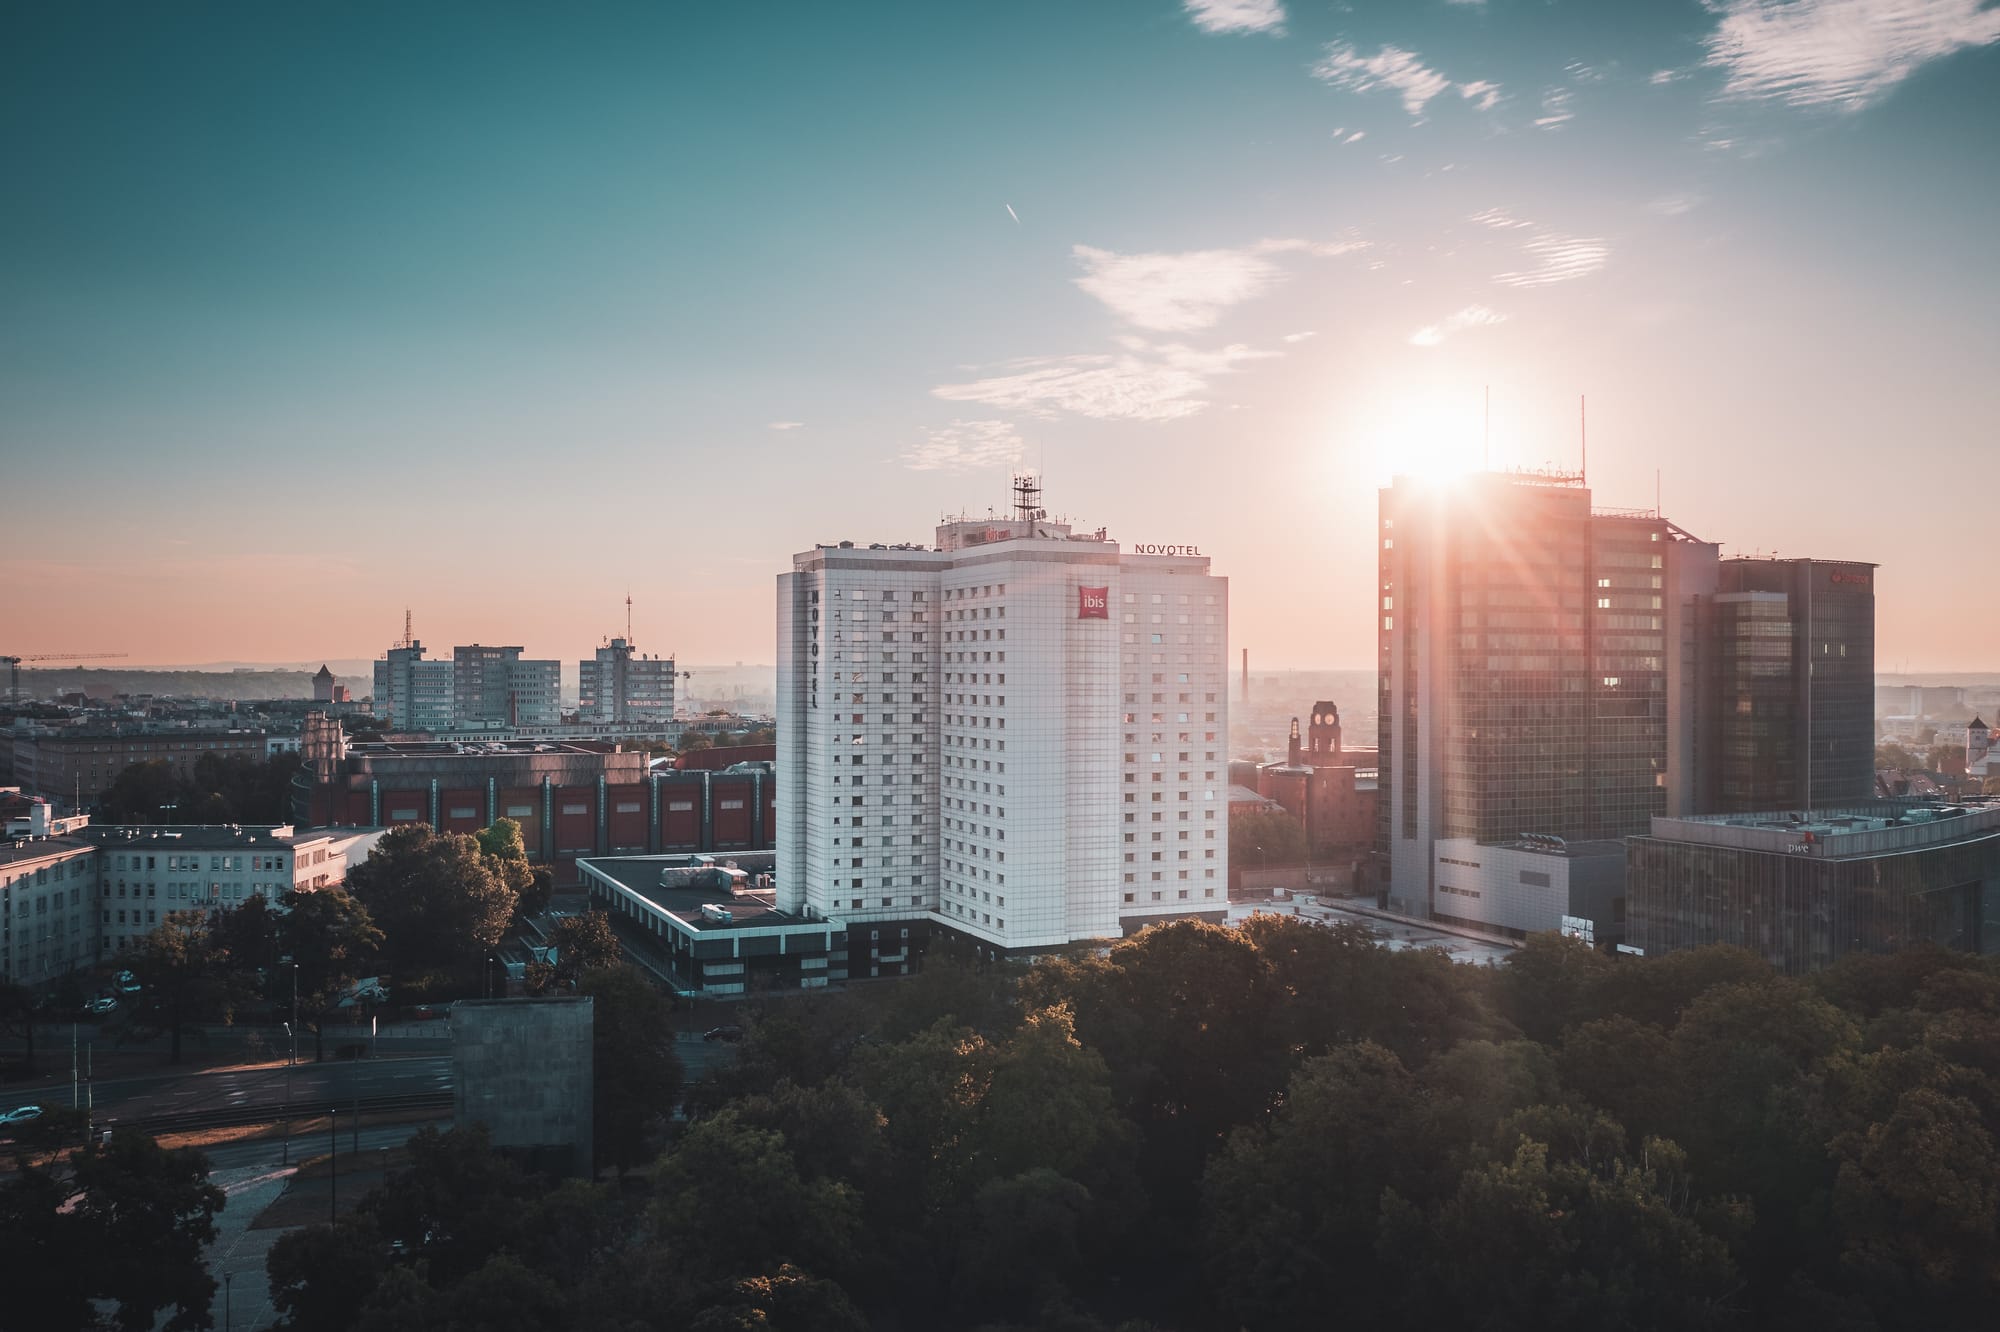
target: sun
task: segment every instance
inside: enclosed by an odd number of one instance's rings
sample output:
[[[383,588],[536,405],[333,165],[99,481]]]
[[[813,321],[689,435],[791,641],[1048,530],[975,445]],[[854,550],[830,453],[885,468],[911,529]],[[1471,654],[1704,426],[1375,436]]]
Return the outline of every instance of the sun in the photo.
[[[1373,435],[1372,450],[1380,468],[1391,476],[1406,476],[1433,482],[1448,482],[1484,469],[1481,421],[1476,412],[1469,413],[1434,399],[1401,402],[1381,419]]]

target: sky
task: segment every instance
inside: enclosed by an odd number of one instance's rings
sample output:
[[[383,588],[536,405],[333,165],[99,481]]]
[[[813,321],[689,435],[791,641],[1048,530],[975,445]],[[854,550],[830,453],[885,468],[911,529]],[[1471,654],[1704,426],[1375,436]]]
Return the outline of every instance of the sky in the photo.
[[[2000,9],[1984,0],[1428,0],[1343,4],[1273,0],[796,4],[114,4],[80,0],[11,10],[0,49],[0,496],[0,652],[122,651],[135,663],[373,657],[413,624],[433,650],[479,640],[573,661],[622,627],[628,592],[639,646],[693,660],[773,660],[774,576],[815,541],[928,541],[940,515],[1006,506],[1012,468],[1040,471],[1050,509],[1121,540],[1197,544],[1232,581],[1232,643],[1261,667],[1363,668],[1372,664],[1375,492],[1399,472],[1577,463],[1586,396],[1590,480],[1600,506],[1651,508],[1726,550],[1878,561],[1878,662],[1884,670],[2000,670],[2000,620],[1978,594],[2000,443],[2000,268],[1992,258],[2000,195]]]

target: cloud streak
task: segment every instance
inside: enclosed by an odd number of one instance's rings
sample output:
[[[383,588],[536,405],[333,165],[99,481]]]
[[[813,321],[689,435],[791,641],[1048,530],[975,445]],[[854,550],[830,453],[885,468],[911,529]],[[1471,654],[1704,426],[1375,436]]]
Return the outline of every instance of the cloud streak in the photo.
[[[1122,254],[1085,245],[1074,246],[1073,254],[1084,270],[1075,285],[1101,302],[1125,323],[1155,332],[1188,332],[1213,326],[1227,309],[1260,296],[1285,280],[1285,271],[1273,257],[1287,253],[1330,258],[1366,247],[1366,242],[1351,238],[1324,242],[1293,238],[1269,238],[1247,247],[1171,253]]]
[[[1283,35],[1286,13],[1280,0],[1184,0],[1184,9],[1197,27],[1210,33],[1261,32]]]
[[[1466,330],[1505,322],[1506,316],[1482,304],[1471,304],[1435,323],[1425,326],[1412,333],[1408,340],[1410,344],[1422,347],[1433,347],[1439,345],[1450,335]]]
[[[967,383],[936,386],[932,395],[945,401],[970,402],[1045,418],[1062,413],[1107,420],[1170,421],[1198,414],[1209,405],[1204,396],[1211,378],[1233,372],[1240,364],[1279,355],[1237,344],[1206,351],[1178,343],[1152,344],[1135,337],[1120,339],[1121,352],[1018,359],[996,367],[1003,372]]]
[[[1386,87],[1400,94],[1405,110],[1414,118],[1421,118],[1428,103],[1440,95],[1456,90],[1462,98],[1473,102],[1482,111],[1488,110],[1501,99],[1501,85],[1483,80],[1459,84],[1424,63],[1411,51],[1385,45],[1373,56],[1365,56],[1349,42],[1333,42],[1326,47],[1321,61],[1313,67],[1312,74],[1333,87],[1362,94]]]
[[[1525,233],[1520,239],[1521,250],[1535,262],[1534,267],[1493,274],[1492,280],[1510,287],[1531,288],[1552,285],[1585,277],[1601,269],[1608,261],[1610,249],[1603,239],[1571,236],[1512,216],[1503,210],[1495,208],[1473,215],[1469,221],[1508,233]]]
[[[1921,66],[1961,50],[2000,42],[2000,9],[1979,0],[1713,0],[1722,17],[1715,30],[1704,39],[1705,65],[1726,72],[1723,96],[1751,100],[1775,100],[1796,107],[1858,111],[1880,99]]]
[[[995,420],[953,420],[948,426],[930,431],[927,437],[900,456],[904,466],[915,471],[963,471],[1011,465],[1019,462],[1025,448],[1012,423]]]

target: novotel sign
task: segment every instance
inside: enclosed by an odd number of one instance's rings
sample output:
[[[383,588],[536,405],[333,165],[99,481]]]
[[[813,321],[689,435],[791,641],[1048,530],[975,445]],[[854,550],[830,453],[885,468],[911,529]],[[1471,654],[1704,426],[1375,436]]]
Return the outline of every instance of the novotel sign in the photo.
[[[1197,546],[1188,544],[1136,543],[1132,549],[1134,554],[1168,556],[1199,556],[1203,554]]]

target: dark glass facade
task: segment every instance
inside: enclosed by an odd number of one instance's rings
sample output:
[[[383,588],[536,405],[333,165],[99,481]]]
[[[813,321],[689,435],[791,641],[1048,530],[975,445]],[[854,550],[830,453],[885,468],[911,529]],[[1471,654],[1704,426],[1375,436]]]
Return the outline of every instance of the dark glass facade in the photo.
[[[1785,974],[1798,975],[1821,969],[1849,952],[1886,953],[1924,942],[1983,955],[2000,954],[2000,830],[1957,841],[1888,853],[1839,858],[1642,837],[1628,841],[1628,939],[1650,956],[1715,943],[1737,945],[1764,957]]]
[[[1710,765],[1704,781],[1704,807],[1718,813],[1825,808],[1868,799],[1873,789],[1874,713],[1874,628],[1873,565],[1812,560],[1742,559],[1722,562],[1717,593],[1706,617]]]

